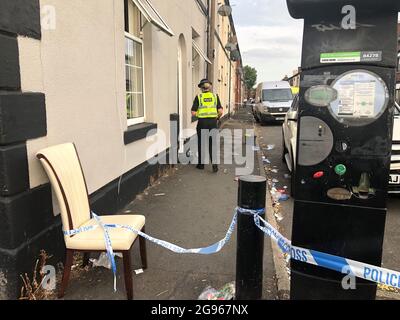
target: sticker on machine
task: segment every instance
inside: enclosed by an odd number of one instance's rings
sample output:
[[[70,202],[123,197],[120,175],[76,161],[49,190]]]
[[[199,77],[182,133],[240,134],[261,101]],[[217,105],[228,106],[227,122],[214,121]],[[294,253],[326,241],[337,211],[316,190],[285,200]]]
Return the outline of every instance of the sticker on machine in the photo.
[[[359,117],[373,117],[374,115],[375,104],[376,92],[376,81],[371,81],[369,82],[361,82],[355,83],[355,89],[354,93],[355,93],[354,99],[355,111],[355,115]]]
[[[345,82],[339,86],[339,96],[338,115],[342,116],[363,117],[373,117],[374,113],[376,93],[376,81],[367,81],[365,82]]]
[[[354,90],[355,88],[354,83],[344,83],[340,85],[338,89],[339,95],[338,115],[345,116],[353,116],[355,111],[354,104]]]
[[[320,57],[320,63],[324,64],[331,63],[344,63],[367,62],[378,62],[382,61],[382,51],[356,51],[354,52],[344,52],[326,53],[322,53]]]

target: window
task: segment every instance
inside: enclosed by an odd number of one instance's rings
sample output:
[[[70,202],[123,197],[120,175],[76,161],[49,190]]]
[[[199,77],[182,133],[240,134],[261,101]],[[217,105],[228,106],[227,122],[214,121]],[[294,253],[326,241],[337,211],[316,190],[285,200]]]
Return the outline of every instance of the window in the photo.
[[[288,101],[293,100],[293,95],[291,91],[291,89],[269,89],[271,90],[266,89],[268,90],[263,90],[262,94],[263,98],[262,100],[264,101],[273,102]]]
[[[124,0],[125,30],[125,56],[126,78],[126,103],[128,126],[130,126],[144,122],[146,112],[144,83],[143,42],[142,27],[147,21],[170,36],[174,36],[174,33],[151,3],[151,0]]]
[[[141,13],[131,0],[125,0],[125,57],[126,83],[126,108],[127,112],[128,126],[144,122],[145,120],[145,108],[144,85],[143,52],[143,42],[141,38]]]
[[[132,125],[133,124],[143,122],[145,117],[143,83],[143,55],[142,53],[143,47],[142,43],[133,38],[127,34],[126,39],[126,101],[128,124]]]

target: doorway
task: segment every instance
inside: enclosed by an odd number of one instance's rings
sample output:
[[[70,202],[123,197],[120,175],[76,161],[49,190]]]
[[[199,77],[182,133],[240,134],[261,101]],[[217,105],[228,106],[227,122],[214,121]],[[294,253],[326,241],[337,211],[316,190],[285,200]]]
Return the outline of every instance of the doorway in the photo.
[[[185,111],[186,91],[186,65],[185,61],[187,61],[186,56],[186,49],[184,36],[181,34],[179,38],[178,50],[177,59],[177,86],[178,108],[179,119],[178,130],[179,130],[178,141],[178,153],[185,153],[184,148],[185,136],[183,135],[184,125],[187,118],[187,115]]]

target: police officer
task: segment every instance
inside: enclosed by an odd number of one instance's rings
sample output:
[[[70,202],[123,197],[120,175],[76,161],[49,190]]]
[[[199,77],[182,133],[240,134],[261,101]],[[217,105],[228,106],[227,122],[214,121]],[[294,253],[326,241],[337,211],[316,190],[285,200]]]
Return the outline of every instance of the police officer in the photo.
[[[203,92],[194,99],[192,110],[192,115],[198,118],[197,132],[198,138],[198,144],[199,164],[197,165],[197,169],[204,170],[205,156],[205,152],[202,153],[202,138],[207,136],[209,139],[209,152],[210,158],[213,164],[213,172],[218,172],[218,168],[216,156],[217,152],[215,147],[216,143],[212,136],[213,131],[215,133],[218,128],[218,120],[223,116],[223,109],[218,95],[211,92],[212,84],[208,79],[203,79],[198,86],[201,90]]]

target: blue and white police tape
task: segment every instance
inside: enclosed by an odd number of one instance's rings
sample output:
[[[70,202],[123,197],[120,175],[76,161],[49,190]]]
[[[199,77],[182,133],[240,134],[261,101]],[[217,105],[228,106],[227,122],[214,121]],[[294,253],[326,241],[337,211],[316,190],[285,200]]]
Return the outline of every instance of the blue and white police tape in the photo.
[[[400,273],[398,272],[356,261],[349,259],[299,247],[292,246],[290,241],[281,234],[270,224],[261,217],[266,209],[254,210],[236,208],[235,213],[229,228],[224,238],[218,242],[208,247],[195,249],[186,249],[162,240],[157,239],[146,234],[129,226],[114,224],[103,224],[100,217],[92,213],[98,224],[69,231],[64,231],[65,235],[70,236],[85,232],[89,232],[100,227],[104,230],[104,234],[108,258],[110,259],[114,276],[114,290],[116,290],[116,271],[115,256],[112,249],[112,244],[107,230],[111,228],[126,229],[148,240],[173,252],[181,254],[193,254],[210,255],[220,252],[224,246],[228,243],[236,226],[238,214],[242,214],[253,215],[255,225],[264,233],[273,239],[282,251],[282,252],[290,255],[291,259],[333,270],[347,275],[349,274],[363,279],[397,288],[400,288]]]
[[[109,235],[108,230],[109,226],[104,225],[101,220],[96,214],[92,212],[92,214],[94,218],[97,222],[99,226],[103,229],[105,241],[105,244],[108,258],[111,264],[112,271],[114,276],[114,289],[115,293],[117,291],[116,284],[116,274],[117,272],[115,259],[115,255],[113,251],[111,239]]]
[[[291,245],[291,242],[283,236],[267,222],[258,215],[254,214],[254,221],[258,228],[273,239],[284,253],[290,254],[291,259],[318,266],[345,274],[350,275],[370,281],[381,284],[397,288],[400,288],[400,272],[394,271],[387,269],[341,257],[299,247]],[[261,224],[262,221],[263,227]]]
[[[211,255],[220,252],[225,245],[229,242],[237,224],[237,211],[235,213],[230,226],[224,238],[213,245],[207,247],[194,249],[186,249],[173,244],[150,236],[129,226],[116,224],[103,224],[100,217],[92,212],[92,215],[98,224],[69,231],[64,231],[64,235],[71,236],[84,232],[90,232],[100,227],[103,229],[108,260],[111,262],[112,271],[114,275],[114,291],[116,291],[116,271],[115,255],[113,251],[112,244],[108,231],[108,229],[126,229],[146,239],[147,240],[178,254],[188,254]]]

